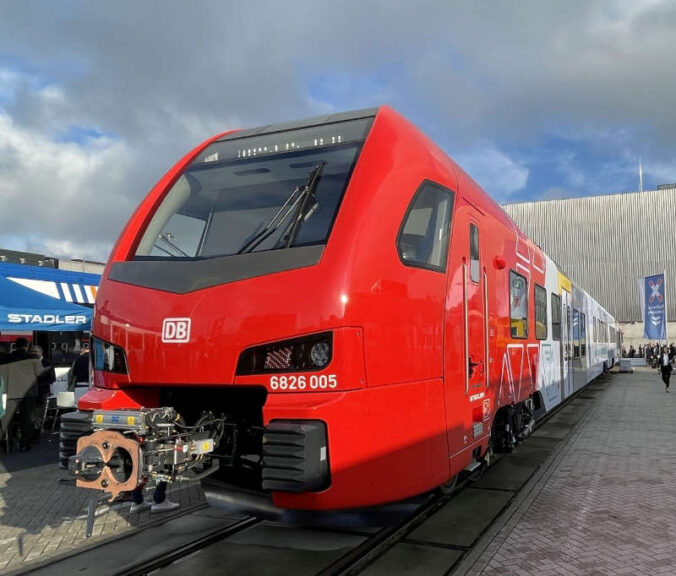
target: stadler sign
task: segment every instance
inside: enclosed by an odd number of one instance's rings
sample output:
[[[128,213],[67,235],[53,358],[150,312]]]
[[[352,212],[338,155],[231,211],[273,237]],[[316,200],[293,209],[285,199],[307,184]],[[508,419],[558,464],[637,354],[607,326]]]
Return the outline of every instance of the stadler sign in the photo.
[[[7,313],[8,323],[21,324],[21,323],[42,324],[62,324],[73,325],[86,324],[88,321],[85,315],[70,315],[48,314],[33,314]]]

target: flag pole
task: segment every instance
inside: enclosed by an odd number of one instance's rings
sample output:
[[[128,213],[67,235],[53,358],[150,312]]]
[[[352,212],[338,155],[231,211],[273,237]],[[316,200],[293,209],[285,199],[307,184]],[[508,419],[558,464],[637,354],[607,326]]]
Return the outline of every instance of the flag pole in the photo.
[[[668,319],[667,314],[668,310],[667,303],[667,293],[666,272],[666,268],[663,273],[664,275],[664,303],[665,309],[664,313],[665,331],[665,343],[668,347]]]

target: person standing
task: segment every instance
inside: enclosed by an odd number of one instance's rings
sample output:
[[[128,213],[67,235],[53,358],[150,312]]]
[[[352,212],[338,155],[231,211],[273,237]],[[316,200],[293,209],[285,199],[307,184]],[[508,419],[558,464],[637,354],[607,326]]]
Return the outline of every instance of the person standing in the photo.
[[[84,384],[89,385],[90,353],[89,344],[84,344],[79,355],[74,361],[71,367],[68,379],[68,391],[74,391],[76,386]]]
[[[21,435],[20,444],[21,451],[29,450],[35,435],[35,428],[33,422],[33,413],[36,406],[38,395],[38,385],[39,379],[44,369],[40,360],[29,352],[30,343],[27,339],[19,337],[15,343],[15,350],[5,359],[5,363],[0,368],[0,375],[5,381],[7,398],[6,413],[3,420],[3,429],[6,434],[9,428],[9,423],[17,410],[19,410],[19,423]]]
[[[51,392],[51,385],[55,382],[56,378],[55,370],[51,363],[44,356],[44,351],[42,347],[38,345],[33,345],[29,351],[40,360],[43,370],[41,374],[38,378],[38,395],[33,420],[40,423],[45,413],[45,407]]]
[[[664,345],[661,353],[659,357],[659,361],[658,365],[661,372],[662,379],[665,385],[665,392],[669,392],[669,382],[672,369],[671,361],[668,346]]]
[[[41,400],[50,395],[51,385],[55,382],[56,378],[55,370],[52,364],[44,356],[44,351],[42,347],[38,345],[31,346],[30,352],[41,361],[44,370],[38,381],[38,394]]]

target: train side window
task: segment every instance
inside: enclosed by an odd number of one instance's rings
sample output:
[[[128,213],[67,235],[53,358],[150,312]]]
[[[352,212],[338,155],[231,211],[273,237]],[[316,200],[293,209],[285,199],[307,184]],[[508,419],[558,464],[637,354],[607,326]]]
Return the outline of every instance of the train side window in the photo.
[[[410,204],[399,231],[397,239],[397,246],[399,257],[404,265],[423,268],[441,272],[445,272],[446,268],[450,230],[450,223],[454,199],[454,195],[452,191],[430,181],[425,181],[419,188]]]
[[[581,357],[585,358],[586,354],[586,316],[584,313],[580,313],[580,345]]]
[[[552,313],[551,311],[552,321],[552,339],[556,341],[561,341],[561,318],[562,308],[561,297],[553,293],[551,295],[551,305]]]
[[[573,358],[580,358],[580,315],[578,309],[573,309]]]
[[[514,271],[510,271],[510,322],[511,336],[514,338],[528,338],[528,284],[527,279]]]
[[[479,282],[480,278],[480,261],[479,238],[479,231],[477,226],[473,224],[470,224],[470,277],[473,282]]]
[[[535,285],[535,334],[536,338],[542,340],[547,338],[547,294],[545,288],[536,284]]]

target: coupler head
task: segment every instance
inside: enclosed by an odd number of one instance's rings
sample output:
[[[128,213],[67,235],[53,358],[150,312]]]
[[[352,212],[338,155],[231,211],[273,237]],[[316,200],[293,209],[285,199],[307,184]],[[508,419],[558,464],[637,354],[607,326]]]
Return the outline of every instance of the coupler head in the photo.
[[[113,501],[121,492],[134,490],[142,481],[142,472],[139,464],[142,460],[141,446],[138,440],[126,437],[122,433],[111,430],[100,430],[90,435],[78,439],[76,455],[69,458],[69,472],[76,477],[76,486],[86,488],[102,490],[110,494],[109,501]]]

